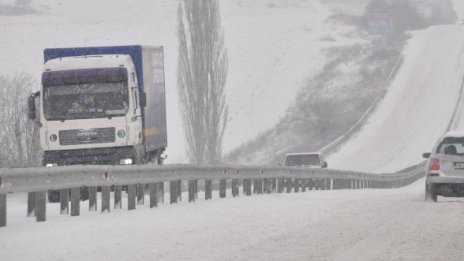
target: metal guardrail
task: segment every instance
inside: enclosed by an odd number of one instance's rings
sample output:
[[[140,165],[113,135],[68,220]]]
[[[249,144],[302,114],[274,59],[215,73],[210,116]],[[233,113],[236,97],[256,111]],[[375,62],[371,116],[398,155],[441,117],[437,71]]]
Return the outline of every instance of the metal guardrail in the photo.
[[[170,203],[176,203],[181,200],[182,191],[188,192],[188,201],[193,202],[198,199],[199,183],[201,180],[206,200],[212,199],[212,190],[219,190],[219,198],[225,198],[228,192],[233,197],[243,195],[297,192],[311,190],[355,189],[370,188],[393,188],[407,185],[421,178],[424,174],[424,162],[396,173],[382,175],[349,171],[287,167],[255,167],[172,165],[160,166],[76,166],[45,168],[22,168],[0,169],[0,227],[6,226],[7,194],[28,192],[28,216],[35,217],[38,222],[46,221],[47,190],[60,190],[60,214],[75,216],[80,215],[80,194],[82,186],[88,188],[89,204],[89,211],[97,211],[97,191],[101,189],[101,212],[110,212],[110,190],[114,191],[114,209],[122,209],[122,196],[123,187],[127,190],[128,210],[135,210],[137,205],[144,205],[145,194],[149,194],[149,204],[151,208],[156,207],[158,203],[164,202],[164,192],[165,182],[169,183]]]

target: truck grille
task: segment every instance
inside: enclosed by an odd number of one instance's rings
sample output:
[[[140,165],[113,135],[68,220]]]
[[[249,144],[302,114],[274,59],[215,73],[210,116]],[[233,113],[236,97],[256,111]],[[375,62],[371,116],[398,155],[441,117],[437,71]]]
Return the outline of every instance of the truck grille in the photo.
[[[115,128],[98,128],[96,129],[90,129],[86,130],[82,129],[78,130],[67,130],[59,131],[59,141],[60,145],[74,145],[83,144],[104,143],[108,143],[115,142]]]

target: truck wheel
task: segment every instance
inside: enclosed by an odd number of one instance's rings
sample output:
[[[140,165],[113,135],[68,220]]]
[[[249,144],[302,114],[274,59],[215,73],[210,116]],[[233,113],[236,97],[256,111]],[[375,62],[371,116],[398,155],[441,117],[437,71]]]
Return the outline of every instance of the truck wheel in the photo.
[[[425,200],[431,202],[437,202],[437,198],[436,185],[432,184],[427,184],[426,182],[425,195]]]
[[[136,150],[134,156],[133,166],[134,165],[140,165],[144,164],[145,160],[144,161],[145,157],[144,153],[138,150]]]
[[[85,201],[89,199],[89,188],[85,186],[80,188],[80,199],[81,201]]]
[[[48,202],[51,203],[56,203],[60,202],[60,190],[49,190],[48,193]]]
[[[155,161],[156,165],[163,165],[163,159],[160,154],[155,157]]]

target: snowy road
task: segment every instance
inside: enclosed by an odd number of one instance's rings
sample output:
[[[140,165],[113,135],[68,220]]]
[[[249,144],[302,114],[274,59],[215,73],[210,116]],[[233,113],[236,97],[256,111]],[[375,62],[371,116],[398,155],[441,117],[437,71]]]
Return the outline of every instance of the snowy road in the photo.
[[[25,198],[14,196],[9,207],[9,225],[0,231],[0,260],[205,260],[461,260],[464,255],[464,224],[461,219],[464,214],[464,199],[451,199],[439,198],[439,204],[423,202],[424,180],[405,188],[388,190],[336,191],[314,191],[306,193],[258,196],[198,202],[194,204],[164,205],[154,211],[146,208],[133,212],[115,211],[110,214],[99,214],[83,211],[84,215],[77,218],[57,216],[58,209],[48,208],[49,220],[39,224],[25,218]]]
[[[340,150],[328,159],[329,165],[335,168],[372,172],[393,172],[420,162],[422,153],[431,150],[435,142],[446,130],[454,111],[460,93],[464,72],[464,26],[452,25],[431,27],[423,31],[414,32],[412,37],[408,42],[404,51],[404,62],[396,77],[392,83],[386,96],[361,131]]]

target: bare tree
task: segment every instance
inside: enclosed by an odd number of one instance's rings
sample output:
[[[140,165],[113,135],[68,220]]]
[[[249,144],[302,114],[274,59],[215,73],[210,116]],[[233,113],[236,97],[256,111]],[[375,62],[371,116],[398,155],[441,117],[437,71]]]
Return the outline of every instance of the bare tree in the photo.
[[[224,45],[224,34],[221,24],[218,0],[180,0],[178,10],[178,31],[179,49],[178,72],[178,86],[184,121],[184,127],[186,135],[188,155],[191,163],[200,164],[216,164],[220,162],[222,154],[222,141],[227,122],[228,112],[225,87],[228,67],[227,51]]]
[[[32,121],[28,120],[27,115],[28,114],[27,99],[31,92],[34,85],[32,76],[25,74],[19,74],[13,77],[0,76],[0,146],[2,149],[0,152],[0,166],[23,166],[38,165],[41,153],[38,142],[38,130]]]

